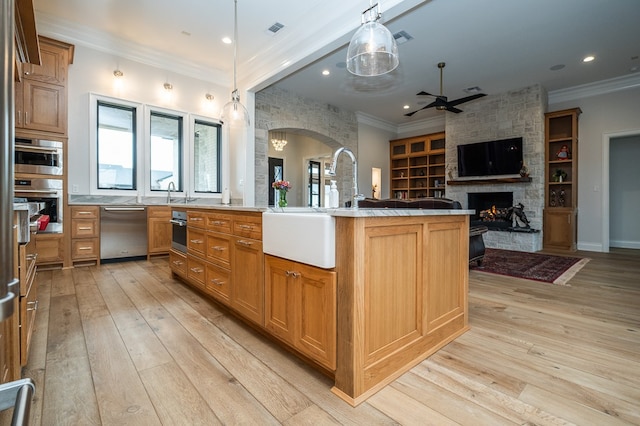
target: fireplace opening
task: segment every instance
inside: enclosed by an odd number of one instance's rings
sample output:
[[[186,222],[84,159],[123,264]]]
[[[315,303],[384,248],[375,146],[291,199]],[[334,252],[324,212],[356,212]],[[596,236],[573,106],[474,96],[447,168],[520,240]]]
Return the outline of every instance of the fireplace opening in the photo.
[[[513,192],[484,192],[482,193],[468,193],[468,208],[475,211],[475,215],[470,216],[471,226],[483,225],[494,230],[506,230],[512,226],[512,221],[509,209],[513,206]]]

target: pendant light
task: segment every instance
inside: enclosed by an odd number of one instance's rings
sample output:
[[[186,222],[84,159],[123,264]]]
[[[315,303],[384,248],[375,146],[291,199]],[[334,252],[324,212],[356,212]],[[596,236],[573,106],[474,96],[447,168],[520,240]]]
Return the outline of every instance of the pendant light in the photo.
[[[394,70],[399,65],[398,48],[395,39],[389,30],[384,26],[378,22],[382,16],[378,2],[372,6],[372,0],[370,0],[370,7],[362,13],[362,25],[353,36],[348,47],[347,58],[347,70],[353,74],[360,76],[376,76],[388,73]]]
[[[237,87],[237,79],[236,75],[237,69],[237,46],[238,42],[237,19],[237,0],[234,0],[234,54],[233,83],[232,100],[224,105],[221,115],[221,121],[226,124],[232,127],[248,127],[250,124],[249,114],[245,106],[240,102],[240,98]]]

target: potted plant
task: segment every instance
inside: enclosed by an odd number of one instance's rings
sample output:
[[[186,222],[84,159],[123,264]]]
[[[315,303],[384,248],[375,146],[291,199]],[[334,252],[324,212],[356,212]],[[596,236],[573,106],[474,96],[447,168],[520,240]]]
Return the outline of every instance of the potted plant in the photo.
[[[561,169],[557,169],[554,174],[553,177],[554,177],[554,181],[559,182],[563,182],[565,181],[567,177],[567,173],[563,170]]]

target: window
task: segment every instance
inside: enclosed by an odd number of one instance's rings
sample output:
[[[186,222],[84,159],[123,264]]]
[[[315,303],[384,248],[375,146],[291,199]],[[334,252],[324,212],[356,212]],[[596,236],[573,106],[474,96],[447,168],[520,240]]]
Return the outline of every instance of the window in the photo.
[[[185,197],[212,198],[219,197],[223,186],[223,146],[222,125],[214,119],[180,111],[161,108],[90,93],[90,125],[93,130],[90,134],[90,194],[98,195],[128,196],[132,195],[153,196],[164,196],[169,188]]]
[[[183,147],[183,122],[182,117],[169,115],[153,111],[150,114],[150,167],[149,174],[151,191],[166,191],[170,183],[174,183],[174,190],[183,191],[182,155]]]
[[[198,120],[194,121],[194,138],[193,143],[194,157],[193,174],[194,172],[193,187],[193,192],[198,193],[217,193],[221,192],[221,186],[220,182],[221,178],[220,156],[221,150],[221,125]]]
[[[97,185],[98,189],[136,190],[136,108],[127,106],[98,101],[97,106]]]

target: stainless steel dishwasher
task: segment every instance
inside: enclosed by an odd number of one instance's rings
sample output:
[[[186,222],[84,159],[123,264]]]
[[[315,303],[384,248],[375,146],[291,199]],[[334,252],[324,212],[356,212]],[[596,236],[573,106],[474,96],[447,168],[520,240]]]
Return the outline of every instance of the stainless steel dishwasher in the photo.
[[[100,222],[100,252],[101,262],[129,260],[142,258],[146,258],[147,254],[147,227],[146,208],[137,206],[105,206],[101,207]]]

